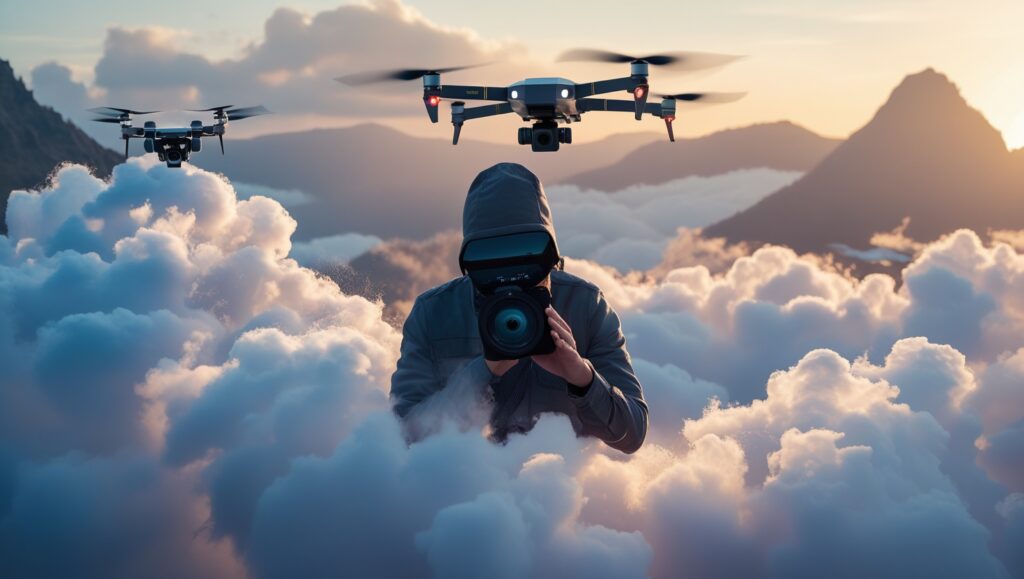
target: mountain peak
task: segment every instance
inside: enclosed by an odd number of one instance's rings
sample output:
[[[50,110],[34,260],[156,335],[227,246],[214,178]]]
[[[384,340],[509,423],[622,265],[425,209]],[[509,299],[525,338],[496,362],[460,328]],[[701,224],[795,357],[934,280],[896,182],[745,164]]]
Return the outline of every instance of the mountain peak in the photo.
[[[989,228],[1019,229],[1024,211],[1024,198],[1019,194],[1024,177],[1005,145],[1000,133],[975,109],[964,100],[955,84],[941,72],[928,68],[904,78],[873,118],[803,177],[745,211],[705,229],[705,235],[725,237],[732,241],[756,241],[789,245],[799,251],[827,251],[832,242],[857,247],[868,247],[872,233],[891,230],[907,217],[912,219],[907,235],[926,242],[963,226],[982,232]]]
[[[923,99],[935,103],[943,102],[947,104],[966,105],[957,85],[944,74],[929,67],[919,72],[907,75],[893,90],[886,105],[894,103],[900,104],[905,102],[912,106],[919,105]]]

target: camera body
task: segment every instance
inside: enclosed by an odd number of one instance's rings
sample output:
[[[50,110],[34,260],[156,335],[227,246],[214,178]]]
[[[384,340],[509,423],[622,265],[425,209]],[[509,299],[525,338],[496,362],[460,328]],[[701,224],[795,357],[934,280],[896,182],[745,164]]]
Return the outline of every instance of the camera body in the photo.
[[[555,348],[545,310],[551,303],[551,294],[548,287],[541,285],[559,259],[551,236],[541,230],[479,239],[467,243],[460,256],[460,265],[470,278],[479,296],[475,301],[479,332],[486,360],[507,360],[551,353]]]
[[[156,138],[154,143],[149,145],[149,138],[145,145],[148,153],[150,148],[154,149],[158,156],[159,160],[164,162],[170,167],[180,167],[183,162],[187,162],[189,158],[189,153],[193,151],[198,151],[198,143],[199,139],[175,138]]]
[[[548,354],[556,350],[545,310],[551,304],[551,294],[547,287],[539,286],[524,290],[518,286],[503,286],[482,301],[478,314],[478,322],[485,358],[489,360],[500,360],[517,359],[534,355]]]
[[[531,145],[531,149],[536,152],[551,152],[559,150],[560,143],[570,144],[572,140],[571,128],[565,127],[559,127],[553,122],[537,122],[530,128],[524,127],[519,129],[518,136],[519,145]]]

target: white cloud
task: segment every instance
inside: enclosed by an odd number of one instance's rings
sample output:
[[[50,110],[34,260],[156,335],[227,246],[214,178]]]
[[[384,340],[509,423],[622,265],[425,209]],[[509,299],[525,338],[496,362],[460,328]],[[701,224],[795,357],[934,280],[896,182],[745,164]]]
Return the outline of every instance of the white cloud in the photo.
[[[700,228],[747,208],[769,194],[795,181],[803,173],[762,168],[741,170],[710,177],[688,177],[657,185],[638,185],[614,192],[583,190],[573,185],[558,185],[547,188],[561,250],[564,255],[580,259],[590,259],[623,271],[651,269],[661,262],[665,249],[676,236],[679,228]]]
[[[473,428],[443,425],[439,433],[409,446],[386,401],[401,335],[383,320],[382,304],[350,295],[289,258],[294,221],[277,201],[259,195],[240,200],[227,180],[193,167],[174,170],[138,158],[118,167],[109,183],[92,178],[82,167],[65,167],[46,191],[12,195],[8,236],[0,238],[0,358],[7,379],[0,386],[0,575],[228,576],[459,576],[594,576],[598,577],[906,575],[1000,577],[1022,569],[1015,543],[1024,533],[1017,449],[1024,415],[1017,402],[1024,318],[1018,291],[1024,258],[1008,245],[985,246],[972,232],[958,232],[927,247],[907,268],[903,287],[884,275],[855,281],[816,258],[765,247],[715,273],[700,265],[625,276],[592,262],[571,260],[568,267],[599,284],[622,317],[629,348],[653,411],[648,444],[627,457],[589,439],[577,439],[565,417],[544,416],[533,431],[494,445]],[[387,252],[406,268],[444,257],[458,236]]]
[[[32,74],[32,87],[43,103],[54,107],[97,137],[110,136],[105,127],[89,122],[84,110],[90,106],[131,106],[168,111],[203,108],[229,103],[244,105],[263,104],[278,114],[261,122],[287,131],[299,120],[365,116],[407,116],[422,113],[422,106],[409,97],[409,85],[389,83],[370,91],[348,88],[332,80],[337,76],[355,72],[424,66],[453,66],[500,61],[504,64],[473,71],[475,82],[496,83],[501,79],[526,77],[505,55],[525,52],[521,44],[482,38],[470,30],[447,28],[433,23],[398,0],[375,0],[364,3],[351,3],[307,15],[288,7],[279,7],[265,20],[262,36],[234,58],[214,61],[171,40],[180,32],[157,27],[129,28],[114,26],[108,29],[101,57],[94,67],[94,82],[89,88],[72,80],[68,68],[51,62],[37,67]],[[451,73],[452,80],[466,79],[460,73]],[[409,54],[416,55],[415,62],[408,62]]]
[[[323,268],[327,266],[346,264],[352,259],[366,252],[382,243],[381,239],[375,236],[351,233],[348,233],[318,238],[305,242],[295,242],[289,255],[300,264],[306,267],[312,267]]]

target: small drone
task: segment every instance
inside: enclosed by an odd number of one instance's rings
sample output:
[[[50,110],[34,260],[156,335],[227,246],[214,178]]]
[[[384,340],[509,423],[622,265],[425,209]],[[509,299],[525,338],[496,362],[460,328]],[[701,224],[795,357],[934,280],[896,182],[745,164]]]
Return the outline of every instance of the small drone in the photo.
[[[458,143],[462,125],[469,120],[515,112],[525,121],[533,121],[532,127],[521,127],[518,132],[519,145],[531,145],[533,151],[558,151],[561,143],[570,144],[572,140],[571,127],[558,127],[559,123],[581,122],[583,113],[593,111],[632,112],[639,121],[645,112],[664,120],[670,141],[674,141],[673,122],[676,117],[676,101],[729,102],[742,97],[742,93],[702,93],[658,94],[661,103],[647,103],[650,91],[647,75],[650,65],[692,70],[724,65],[738,57],[705,53],[674,53],[637,57],[592,49],[574,49],[561,55],[558,61],[582,61],[630,64],[630,73],[628,77],[578,84],[564,78],[529,78],[506,87],[441,85],[441,74],[474,67],[468,66],[431,69],[406,69],[389,71],[356,73],[336,78],[341,83],[354,86],[387,81],[423,80],[423,100],[431,122],[438,123],[438,109],[441,99],[456,99],[496,101],[500,104],[466,108],[464,100],[451,102],[451,117],[454,128],[453,145]],[[632,101],[594,98],[590,96],[623,91],[632,94]]]
[[[100,116],[92,120],[99,122],[120,124],[122,138],[125,142],[125,158],[128,158],[129,138],[143,138],[146,153],[156,153],[161,161],[165,162],[168,167],[180,167],[183,162],[188,161],[190,153],[201,151],[201,137],[218,136],[222,153],[224,155],[224,146],[223,137],[229,120],[233,121],[270,113],[262,106],[238,108],[228,105],[199,110],[190,110],[190,112],[214,112],[214,124],[205,126],[201,120],[193,120],[188,128],[158,128],[154,121],[147,121],[142,128],[132,126],[131,116],[153,114],[161,111],[136,111],[128,109],[105,107],[89,109]]]

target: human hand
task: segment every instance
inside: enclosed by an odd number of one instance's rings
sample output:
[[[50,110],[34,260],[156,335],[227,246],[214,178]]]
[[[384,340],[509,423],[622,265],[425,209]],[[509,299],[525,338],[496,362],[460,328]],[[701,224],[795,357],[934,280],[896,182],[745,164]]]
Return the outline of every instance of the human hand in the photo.
[[[533,361],[545,370],[564,379],[570,384],[581,387],[587,387],[593,380],[593,369],[579,354],[576,348],[576,343],[569,326],[553,308],[549,306],[545,310],[556,347],[555,351],[549,354],[532,356]]]
[[[489,360],[485,359],[488,369],[496,376],[501,376],[518,363],[518,359],[508,360]]]

